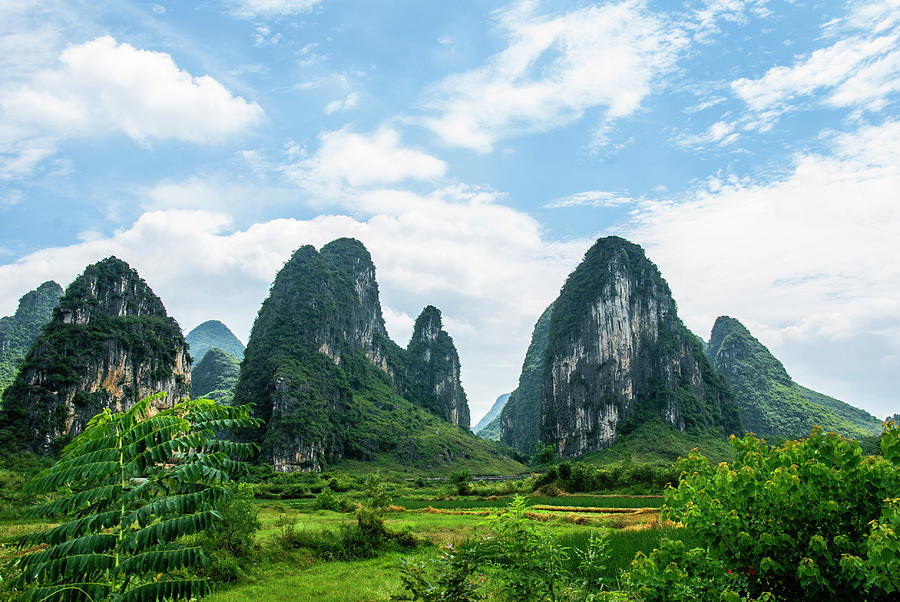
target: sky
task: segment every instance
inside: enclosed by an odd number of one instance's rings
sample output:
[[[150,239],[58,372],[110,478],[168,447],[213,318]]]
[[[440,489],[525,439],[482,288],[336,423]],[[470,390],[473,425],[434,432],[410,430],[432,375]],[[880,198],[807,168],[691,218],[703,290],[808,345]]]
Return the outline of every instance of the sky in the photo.
[[[66,286],[89,264],[114,254],[138,270],[186,332],[207,319],[223,320],[244,343],[275,274],[296,248],[345,236],[359,238],[373,254],[388,331],[402,346],[408,342],[415,316],[429,303],[439,308],[458,349],[474,424],[499,395],[514,389],[534,323],[596,238],[616,234],[641,244],[669,283],[686,326],[706,340],[717,315],[736,316],[780,359],[797,382],[885,417],[900,405],[900,0],[852,2],[797,0],[580,1],[252,0],[154,1],[0,0],[0,316],[14,313],[19,297],[50,278]]]

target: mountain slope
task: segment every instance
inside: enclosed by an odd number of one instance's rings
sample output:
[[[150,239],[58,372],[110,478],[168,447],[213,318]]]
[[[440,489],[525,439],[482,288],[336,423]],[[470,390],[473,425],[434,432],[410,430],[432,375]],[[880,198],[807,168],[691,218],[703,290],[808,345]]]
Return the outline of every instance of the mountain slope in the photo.
[[[552,303],[538,319],[533,330],[532,339],[525,356],[517,387],[510,395],[500,415],[500,438],[501,442],[526,454],[531,454],[541,438],[541,400],[545,362],[545,354],[548,342],[549,329],[553,308]]]
[[[190,386],[190,363],[181,331],[175,320],[167,316],[163,304],[137,273],[123,261],[111,257],[90,266],[70,284],[54,311],[52,321],[45,326],[26,356],[13,384],[4,391],[0,427],[20,445],[46,453],[82,431],[88,420],[102,409],[125,410],[141,398],[162,390],[168,395],[157,403],[166,407],[187,396]]]
[[[42,284],[35,290],[29,292],[20,298],[18,306],[14,315],[0,318],[0,395],[14,380],[18,367],[39,334],[41,328],[51,320],[53,311],[64,291],[56,282],[49,281]]]
[[[191,330],[185,338],[188,344],[195,366],[199,363],[210,348],[216,347],[230,354],[239,360],[243,358],[245,346],[230,330],[225,324],[216,320],[208,320]]]
[[[423,309],[408,349],[403,349],[388,338],[381,311],[374,266],[366,248],[354,239],[338,239],[317,250],[311,246],[300,247],[277,275],[253,325],[235,394],[235,403],[256,403],[255,414],[266,422],[264,427],[253,435],[261,442],[262,454],[280,470],[319,470],[342,460],[380,461],[386,455],[398,463],[425,468],[444,466],[463,458],[492,462],[493,447],[468,432],[468,409],[459,379],[458,358],[451,339],[441,328],[440,313],[433,307]]]
[[[499,441],[500,433],[500,414],[511,394],[506,393],[499,396],[486,414],[481,419],[472,430],[476,434],[485,439],[493,441]]]
[[[736,319],[726,316],[720,316],[713,327],[707,347],[708,358],[717,370],[732,386],[744,426],[749,431],[764,437],[783,437],[792,438],[808,436],[813,425],[820,425],[826,430],[857,438],[881,432],[881,421],[862,410],[838,400],[803,387],[793,381],[779,360]]]
[[[216,347],[212,347],[204,354],[203,358],[192,368],[191,389],[191,398],[197,398],[204,397],[227,403],[232,401],[240,372],[240,361],[233,355]]]

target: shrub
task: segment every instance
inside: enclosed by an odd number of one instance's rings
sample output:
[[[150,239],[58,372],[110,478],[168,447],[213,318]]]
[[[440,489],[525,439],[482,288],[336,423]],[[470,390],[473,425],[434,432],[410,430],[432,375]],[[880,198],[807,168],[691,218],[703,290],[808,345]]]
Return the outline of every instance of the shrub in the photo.
[[[470,488],[470,482],[472,478],[471,472],[467,470],[452,471],[448,478],[449,483],[456,491],[458,495],[467,495]]]
[[[517,495],[506,508],[488,519],[491,536],[480,539],[469,539],[457,549],[446,547],[440,558],[428,567],[422,563],[407,563],[401,570],[404,587],[419,599],[432,600],[450,599],[457,600],[470,600],[479,599],[476,588],[467,586],[467,582],[480,582],[473,575],[476,570],[482,569],[496,578],[499,587],[506,599],[515,601],[558,600],[569,576],[565,566],[565,549],[559,544],[555,535],[542,525],[536,524],[526,517],[526,499]]]
[[[603,529],[596,533],[591,532],[585,549],[573,549],[578,560],[577,570],[579,583],[582,588],[590,590],[600,590],[604,585],[604,577],[611,555],[611,551],[609,543],[609,530]]]
[[[457,550],[451,543],[442,547],[439,557],[427,563],[401,560],[400,565],[401,582],[405,590],[411,594],[413,600],[422,600],[426,602],[469,602],[483,599],[478,590],[480,580],[470,578],[477,569],[477,562],[474,555],[468,550]]]
[[[323,509],[335,511],[341,511],[341,501],[339,497],[335,495],[329,486],[325,486],[320,493],[316,496],[314,506],[315,509]]]
[[[221,520],[206,532],[202,544],[207,551],[212,553],[225,552],[230,555],[240,558],[248,557],[254,546],[255,534],[262,526],[258,516],[259,512],[253,503],[254,489],[252,485],[245,483],[241,483],[232,488],[232,496],[220,502],[215,508],[221,516]]]
[[[894,506],[883,501],[900,491],[900,430],[889,424],[882,438],[883,457],[864,456],[858,444],[833,433],[824,434],[817,426],[808,439],[771,446],[753,436],[731,439],[736,461],[712,467],[702,455],[693,453],[679,464],[683,476],[677,489],[668,489],[662,517],[679,521],[703,537],[709,550],[719,556],[731,572],[748,575],[749,594],[754,596],[768,590],[779,598],[796,600],[886,598],[896,591],[896,580],[881,578],[897,567],[899,550],[890,525],[896,526]]]
[[[646,602],[683,602],[731,600],[735,602],[748,599],[740,594],[747,589],[748,575],[727,569],[723,561],[713,558],[705,548],[685,549],[683,542],[666,540],[648,556],[642,552],[638,552],[629,570],[624,573],[622,579],[624,590],[636,598]],[[760,600],[775,600],[767,593],[761,596]]]

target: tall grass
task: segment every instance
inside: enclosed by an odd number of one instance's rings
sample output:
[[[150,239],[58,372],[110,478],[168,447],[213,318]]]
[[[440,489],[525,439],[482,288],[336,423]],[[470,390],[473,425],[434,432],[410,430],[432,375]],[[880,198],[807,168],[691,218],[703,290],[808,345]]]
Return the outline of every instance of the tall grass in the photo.
[[[604,580],[610,583],[614,583],[621,573],[628,568],[635,555],[639,551],[649,554],[653,549],[658,548],[662,539],[681,539],[688,548],[702,546],[701,539],[692,532],[686,529],[673,527],[658,527],[638,530],[625,529],[611,532],[609,539],[609,545],[611,552],[611,557],[604,573]],[[574,550],[586,550],[592,530],[585,529],[574,532],[561,534],[559,540],[564,547],[569,548],[567,569],[575,574],[578,564],[578,557]]]

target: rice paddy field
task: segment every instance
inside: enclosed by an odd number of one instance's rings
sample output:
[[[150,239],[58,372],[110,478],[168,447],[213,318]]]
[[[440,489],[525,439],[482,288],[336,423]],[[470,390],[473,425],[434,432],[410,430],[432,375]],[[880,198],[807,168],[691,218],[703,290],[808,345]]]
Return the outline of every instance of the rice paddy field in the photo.
[[[413,533],[422,543],[410,551],[389,551],[369,559],[349,561],[322,561],[311,556],[291,556],[270,562],[265,573],[252,576],[243,583],[222,586],[209,600],[217,602],[227,602],[289,599],[300,600],[392,600],[403,594],[399,570],[401,559],[427,561],[436,557],[447,543],[457,545],[466,539],[485,534],[487,517],[505,507],[512,498],[503,495],[485,499],[461,496],[444,499],[397,496],[385,514],[385,526],[392,531]],[[540,523],[557,537],[566,550],[568,568],[573,571],[577,561],[576,550],[586,549],[590,537],[602,528],[610,529],[611,556],[604,577],[613,585],[638,551],[650,552],[664,538],[683,537],[683,530],[659,523],[659,509],[663,496],[580,495],[555,497],[539,496],[526,498],[529,519]],[[353,514],[313,509],[310,499],[259,503],[262,526],[256,537],[262,543],[277,537],[284,524],[293,522],[295,528],[313,538],[320,534],[336,534],[342,526],[354,523]]]
[[[448,544],[458,545],[469,538],[482,537],[489,533],[489,517],[508,507],[513,495],[468,496],[448,495],[446,487],[418,489],[393,484],[390,503],[383,515],[384,525],[390,532],[404,534],[412,544],[408,547],[389,546],[366,558],[342,559],[339,540],[356,522],[355,510],[365,494],[352,490],[338,494],[344,511],[315,509],[315,498],[252,501],[262,527],[254,535],[253,553],[239,560],[225,558],[216,560],[212,570],[201,574],[214,583],[214,593],[206,599],[217,602],[284,600],[344,600],[351,601],[409,599],[403,588],[400,569],[402,562],[425,562],[437,558]],[[602,579],[612,587],[638,551],[651,552],[665,538],[685,538],[684,530],[660,523],[659,512],[663,496],[631,495],[566,495],[552,496],[532,494],[525,497],[525,516],[557,539],[564,548],[566,567],[574,572],[578,551],[587,548],[591,535],[608,530],[611,554]],[[5,564],[19,553],[13,542],[19,536],[51,525],[20,519],[0,522],[0,564]],[[501,599],[488,589],[484,593],[488,599]],[[288,536],[292,537],[293,545],[283,545]]]

